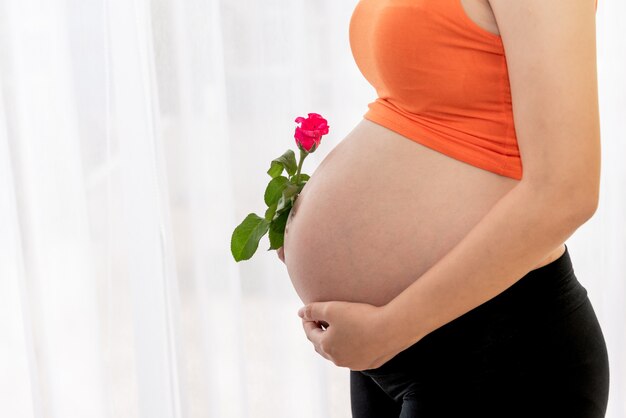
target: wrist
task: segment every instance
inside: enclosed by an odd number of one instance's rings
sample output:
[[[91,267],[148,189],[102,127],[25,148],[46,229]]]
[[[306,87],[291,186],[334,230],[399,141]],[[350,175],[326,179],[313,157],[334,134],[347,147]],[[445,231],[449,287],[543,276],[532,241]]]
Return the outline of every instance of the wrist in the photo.
[[[398,352],[404,350],[422,339],[426,334],[420,330],[419,324],[412,324],[407,315],[406,311],[401,309],[395,302],[395,298],[381,307],[381,314],[380,316],[382,325],[381,332],[387,342]]]

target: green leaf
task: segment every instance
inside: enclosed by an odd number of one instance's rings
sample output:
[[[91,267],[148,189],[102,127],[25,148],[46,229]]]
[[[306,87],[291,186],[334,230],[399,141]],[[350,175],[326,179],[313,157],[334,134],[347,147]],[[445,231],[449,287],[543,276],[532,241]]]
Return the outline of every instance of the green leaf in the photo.
[[[294,151],[289,149],[279,157],[271,161],[271,165],[267,172],[272,178],[274,178],[282,174],[284,168],[290,176],[296,173],[297,169],[297,164]]]
[[[283,233],[285,229],[286,225],[290,212],[290,210],[289,210],[282,213],[281,214],[278,218],[274,220],[270,223],[269,230],[274,232]]]
[[[283,212],[290,207],[290,203],[289,199],[285,199],[285,198],[282,194],[281,196],[277,203],[277,207],[275,212],[274,219],[276,218]]]
[[[231,252],[236,262],[237,261],[246,260],[251,258],[257,250],[259,241],[263,235],[267,233],[269,228],[270,222],[265,219],[260,217],[254,213],[250,213],[234,230],[231,239]]]
[[[290,211],[291,210],[287,210],[279,215],[277,219],[274,220],[270,223],[268,236],[270,241],[270,248],[267,250],[277,249],[284,245],[284,234],[285,228]]]
[[[307,182],[310,178],[310,176],[304,173],[300,173],[300,179],[299,184],[302,184]],[[295,182],[295,175],[293,179],[292,177],[292,182]]]
[[[282,174],[282,173],[284,169],[284,165],[281,163],[274,161],[272,161],[270,167],[267,172],[272,178],[274,178]]]
[[[268,184],[264,193],[264,201],[268,207],[272,205],[277,202],[286,186],[289,182],[288,178],[283,176],[279,176],[272,179]]]
[[[286,198],[290,198],[296,195],[298,192],[299,187],[289,182],[282,191],[282,195]]]
[[[277,202],[268,207],[265,213],[265,218],[266,220],[271,222],[274,217],[276,210],[277,206]]]
[[[287,184],[281,194],[280,198],[278,199],[276,211],[274,218],[275,220],[281,212],[282,214],[285,210],[289,210],[293,205],[299,189],[298,187],[291,183],[287,183]]]
[[[276,250],[283,246],[284,244],[284,234],[275,232],[270,229],[268,235],[270,242],[270,247],[266,250],[268,251],[272,250]]]
[[[287,197],[286,198],[284,194],[282,194],[277,204],[276,215],[275,213],[274,219],[276,219],[278,215],[291,208],[293,205],[295,199],[292,197]]]

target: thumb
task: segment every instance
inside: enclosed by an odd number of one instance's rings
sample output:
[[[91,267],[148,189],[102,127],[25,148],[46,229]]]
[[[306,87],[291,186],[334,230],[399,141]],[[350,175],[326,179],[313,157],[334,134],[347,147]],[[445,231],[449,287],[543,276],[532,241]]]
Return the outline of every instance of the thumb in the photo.
[[[302,307],[298,310],[298,315],[303,319],[313,321],[318,321],[327,319],[326,305],[330,302],[314,302],[306,305]]]

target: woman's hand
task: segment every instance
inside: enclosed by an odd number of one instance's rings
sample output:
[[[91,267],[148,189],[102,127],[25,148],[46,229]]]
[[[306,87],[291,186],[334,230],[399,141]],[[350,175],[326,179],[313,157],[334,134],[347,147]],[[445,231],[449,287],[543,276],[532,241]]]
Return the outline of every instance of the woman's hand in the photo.
[[[384,307],[378,307],[370,304],[339,301],[329,301],[325,302],[313,302],[303,307],[297,313],[302,319],[303,327],[308,338],[313,344],[316,351],[325,358],[332,361],[335,365],[357,371],[376,368],[387,362],[403,349],[393,337],[393,328],[387,322]]]

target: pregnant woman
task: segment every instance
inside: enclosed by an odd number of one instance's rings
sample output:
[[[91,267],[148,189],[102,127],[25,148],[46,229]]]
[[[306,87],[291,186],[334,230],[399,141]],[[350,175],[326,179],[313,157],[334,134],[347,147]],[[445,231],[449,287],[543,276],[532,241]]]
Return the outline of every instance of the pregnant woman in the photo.
[[[349,28],[350,44],[357,66],[378,94],[359,124],[325,157],[298,197],[287,224],[284,245],[278,252],[306,309],[302,309],[304,331],[320,355],[349,370],[352,417],[604,417],[607,404],[609,379],[607,351],[603,334],[585,288],[577,281],[565,241],[597,211],[600,177],[600,137],[596,63],[595,0],[360,0],[353,11]]]

